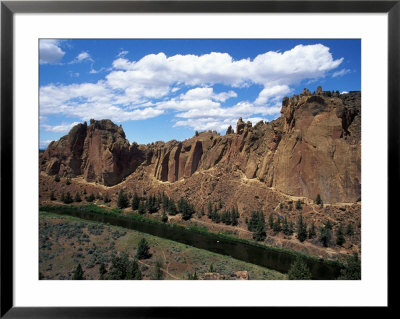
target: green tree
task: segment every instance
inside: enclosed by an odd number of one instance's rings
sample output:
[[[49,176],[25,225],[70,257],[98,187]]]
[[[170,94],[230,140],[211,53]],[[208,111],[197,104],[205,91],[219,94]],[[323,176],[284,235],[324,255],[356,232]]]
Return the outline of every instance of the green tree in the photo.
[[[289,225],[286,217],[285,217],[282,224],[282,230],[283,234],[288,235],[290,235],[289,229]]]
[[[69,204],[73,202],[73,199],[70,193],[71,192],[67,192],[66,196],[65,196],[63,201],[65,204]]]
[[[120,257],[116,256],[113,256],[110,268],[108,272],[108,279],[115,280],[138,280],[142,279],[142,275],[137,262],[138,261],[134,260],[130,261],[126,253],[122,253]]]
[[[212,205],[210,201],[208,203],[208,211],[207,215],[211,220],[213,211],[212,209]]]
[[[126,277],[127,280],[141,280],[142,278],[143,277],[141,272],[137,261],[135,260],[131,260],[133,261],[130,261],[127,268]]]
[[[122,189],[121,189],[118,196],[117,201],[117,207],[121,209],[123,209],[129,206],[129,200],[126,194],[125,195]]]
[[[302,208],[302,201],[301,203],[300,199],[296,201],[296,208],[297,210],[301,210]]]
[[[70,185],[71,183],[71,181],[69,177],[66,179],[66,185]]]
[[[162,264],[161,260],[157,260],[155,266],[153,274],[152,273],[151,279],[156,280],[162,280],[164,276],[162,269],[163,264]]]
[[[355,235],[354,234],[354,228],[352,223],[349,223],[346,228],[346,235],[351,236]]]
[[[76,202],[81,202],[82,200],[79,193],[77,192],[76,192],[74,200]]]
[[[341,246],[346,242],[343,229],[342,224],[339,224],[339,226],[336,232],[336,244],[339,246]]]
[[[132,210],[138,210],[140,201],[140,199],[137,193],[135,192],[133,196],[131,207],[132,207]]]
[[[168,221],[168,217],[164,209],[162,212],[162,214],[161,218],[162,222],[166,223]]]
[[[60,182],[60,178],[58,174],[56,174],[54,178],[55,183],[56,182]]]
[[[149,252],[149,248],[150,248],[145,238],[142,238],[139,242],[137,250],[136,257],[139,259],[145,259],[150,258],[151,254]]]
[[[290,267],[288,273],[288,279],[293,280],[310,280],[311,278],[311,272],[309,268],[306,263],[301,257],[297,256],[295,261],[294,262]]]
[[[187,279],[190,280],[198,280],[198,277],[196,271],[192,274],[190,273],[188,273]]]
[[[173,199],[169,199],[167,213],[168,211],[168,214],[173,216],[177,214],[178,213],[175,203]]]
[[[75,270],[74,269],[73,276],[73,280],[84,280],[83,273],[84,273],[80,263],[79,263]]]
[[[316,237],[316,229],[314,221],[313,221],[309,229],[308,236],[309,239],[311,239],[315,237]]]
[[[50,195],[50,200],[52,201],[56,200],[56,198],[53,190]]]
[[[315,204],[320,205],[322,204],[322,200],[320,194],[318,194],[315,200]]]
[[[302,215],[300,215],[298,221],[297,234],[297,238],[302,242],[307,239],[307,226],[303,219]]]
[[[140,201],[139,204],[138,209],[138,213],[141,214],[145,214],[146,210],[146,206],[144,202],[142,201]]]
[[[355,254],[351,257],[349,257],[344,268],[344,269],[341,270],[341,275],[337,278],[340,280],[361,280],[361,262],[359,258],[357,253],[353,253]]]
[[[320,235],[319,239],[323,245],[324,247],[328,247],[330,245],[332,237],[332,225],[330,221],[328,220],[324,226],[320,228]]]
[[[95,197],[93,193],[89,194],[91,195],[85,197],[86,201],[89,202],[93,202],[95,199]]]
[[[282,229],[281,224],[281,219],[279,217],[279,215],[273,225],[273,230],[275,233],[279,233]]]
[[[270,229],[273,229],[274,223],[274,218],[272,212],[269,216],[268,222]]]
[[[104,263],[101,263],[99,271],[100,275],[100,280],[103,280],[104,278],[104,276],[107,272],[106,268]]]

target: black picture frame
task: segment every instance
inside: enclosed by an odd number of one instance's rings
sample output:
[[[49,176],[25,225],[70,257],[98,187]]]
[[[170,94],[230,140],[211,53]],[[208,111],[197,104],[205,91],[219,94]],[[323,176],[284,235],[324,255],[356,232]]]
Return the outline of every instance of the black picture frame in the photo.
[[[398,126],[400,105],[400,1],[283,1],[274,1],[1,1],[1,176],[1,275],[0,279],[1,291],[1,317],[10,318],[127,318],[137,317],[156,318],[161,317],[174,318],[211,313],[218,316],[226,313],[224,308],[199,308],[195,310],[191,308],[161,307],[156,308],[132,307],[117,308],[107,307],[81,307],[57,308],[37,307],[31,308],[15,307],[13,301],[13,200],[13,121],[13,17],[15,13],[96,13],[157,12],[180,13],[203,12],[207,13],[222,12],[239,12],[254,13],[258,12],[285,13],[388,13],[388,19],[388,167],[388,219],[392,220],[389,212],[395,213],[397,192],[399,184],[399,162],[400,126]],[[390,229],[395,224],[388,222],[388,247],[393,247],[390,237],[393,233]],[[235,309],[235,315],[247,315],[249,310],[245,308]],[[304,313],[307,309],[291,307],[291,311]],[[392,304],[390,294],[388,306],[380,309],[389,310]],[[388,254],[388,266],[391,261]],[[391,281],[388,279],[388,288]]]

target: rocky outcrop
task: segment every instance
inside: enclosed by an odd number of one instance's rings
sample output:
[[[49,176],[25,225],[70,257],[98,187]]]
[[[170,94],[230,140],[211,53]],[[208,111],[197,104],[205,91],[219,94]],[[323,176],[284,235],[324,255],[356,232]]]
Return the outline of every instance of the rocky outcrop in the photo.
[[[342,94],[323,91],[319,86],[314,94],[305,89],[298,95],[283,99],[280,118],[270,122],[259,121],[254,127],[249,121],[238,120],[235,133],[230,125],[224,137],[213,131],[196,133],[193,137],[183,141],[158,142],[146,145],[129,144],[122,129],[109,121],[92,121],[88,127],[86,123],[75,126],[68,135],[56,142],[52,142],[42,156],[41,169],[52,175],[82,175],[88,181],[95,181],[108,185],[117,184],[142,165],[159,181],[172,183],[189,179],[198,171],[206,171],[210,169],[223,170],[234,176],[243,176],[249,179],[256,179],[286,194],[314,199],[320,194],[325,203],[340,202],[356,202],[361,196],[361,92]]]
[[[91,120],[89,126],[87,123],[79,124],[72,128],[68,135],[62,137],[59,141],[53,142],[48,146],[41,159],[41,169],[51,175],[69,176],[71,177],[82,175],[88,182],[98,182],[105,185],[114,185],[122,181],[123,178],[131,174],[144,159],[144,154],[138,147],[136,143],[130,145],[129,141],[125,138],[125,134],[122,128],[116,125],[109,120],[103,120],[99,121]]]

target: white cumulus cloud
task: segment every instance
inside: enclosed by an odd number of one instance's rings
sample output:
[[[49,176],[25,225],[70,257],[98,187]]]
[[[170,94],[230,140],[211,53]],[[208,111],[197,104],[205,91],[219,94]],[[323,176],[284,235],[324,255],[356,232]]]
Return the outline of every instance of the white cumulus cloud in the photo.
[[[265,120],[269,116],[279,116],[281,99],[293,91],[292,86],[304,80],[308,81],[322,78],[328,75],[342,63],[343,59],[334,59],[327,46],[319,44],[315,45],[299,45],[284,52],[271,51],[260,54],[253,59],[235,60],[229,53],[213,52],[201,55],[192,54],[168,56],[163,52],[147,55],[136,61],[131,61],[125,57],[126,53],[122,51],[112,63],[112,67],[103,79],[95,83],[86,83],[65,85],[51,84],[40,88],[40,112],[42,116],[61,114],[87,120],[91,118],[107,118],[119,122],[152,118],[168,112],[174,115],[174,126],[186,126],[197,130],[208,129],[222,130],[236,123],[238,117],[256,120]],[[258,95],[253,101],[240,99],[239,90],[253,85],[260,87]],[[88,52],[81,52],[74,61],[93,60]],[[225,87],[224,91],[215,91],[214,85]]]
[[[59,47],[60,41],[48,39],[41,39],[39,43],[39,59],[40,64],[54,64],[59,63],[65,54],[65,52]]]

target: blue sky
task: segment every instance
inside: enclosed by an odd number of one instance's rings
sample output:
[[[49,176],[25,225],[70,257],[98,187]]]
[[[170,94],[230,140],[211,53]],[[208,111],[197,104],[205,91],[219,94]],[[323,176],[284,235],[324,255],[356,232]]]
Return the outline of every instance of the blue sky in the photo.
[[[239,116],[254,123],[261,120],[269,121],[279,117],[282,97],[300,93],[304,87],[314,92],[319,84],[324,90],[343,91],[361,90],[361,40],[288,39],[282,40],[219,40],[169,40],[165,39],[131,40],[76,39],[72,40],[41,39],[39,45],[40,147],[45,148],[50,141],[58,139],[67,133],[74,124],[93,119],[99,120],[107,118],[122,125],[129,141],[144,144],[160,140],[167,141],[172,139],[183,140],[192,136],[196,130],[216,130],[223,134],[230,124],[234,127]]]

